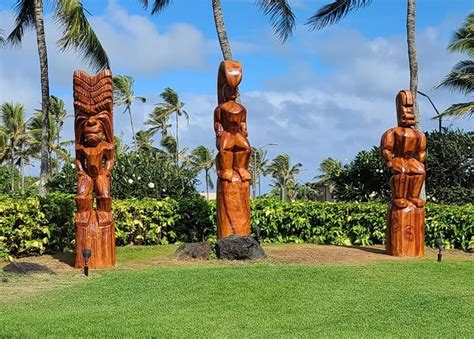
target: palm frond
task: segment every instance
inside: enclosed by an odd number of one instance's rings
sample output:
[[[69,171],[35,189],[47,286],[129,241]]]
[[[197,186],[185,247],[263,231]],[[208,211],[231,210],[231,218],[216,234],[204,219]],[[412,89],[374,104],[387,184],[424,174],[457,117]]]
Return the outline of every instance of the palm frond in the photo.
[[[3,31],[4,30],[0,29],[0,46],[4,45],[6,42],[4,36]]]
[[[269,16],[272,27],[277,37],[284,43],[293,32],[295,28],[295,16],[290,7],[287,0],[259,0],[258,2],[259,8],[265,15]]]
[[[474,115],[474,102],[469,102],[465,103],[462,103],[454,104],[440,114],[432,118],[433,119],[437,119],[441,117],[449,116],[458,118],[463,117],[470,117]]]
[[[171,3],[171,0],[154,0],[153,2],[151,14],[154,15],[161,11]],[[149,1],[147,0],[139,0],[142,4],[145,9],[147,9],[149,5]]]
[[[325,27],[336,23],[346,16],[350,11],[365,7],[371,4],[372,0],[337,0],[324,6],[317,11],[314,15],[309,18],[305,24],[309,26],[311,30],[319,30]]]
[[[447,88],[467,95],[474,92],[474,60],[465,60],[457,63],[450,72],[443,80],[442,82],[435,86],[435,88]]]
[[[166,103],[172,106],[177,107],[179,104],[180,103],[178,95],[174,90],[169,87],[166,87],[162,93],[161,92],[160,96],[164,101]]]
[[[447,49],[452,52],[456,52],[465,53],[474,58],[474,11],[468,15],[468,16],[463,26],[459,30],[455,32]]]
[[[55,15],[56,20],[62,28],[63,32],[63,36],[58,42],[59,48],[63,51],[72,48],[82,54],[82,58],[98,71],[105,68],[110,68],[109,63],[109,59],[105,50],[101,44],[99,39],[87,19],[85,10],[80,0],[57,0]]]
[[[145,103],[147,99],[144,97],[140,96],[136,96],[133,98],[143,103]]]
[[[24,35],[24,31],[26,28],[33,27],[35,22],[34,7],[34,0],[17,0],[14,10],[16,14],[15,25],[13,31],[9,34],[8,38],[8,42],[12,44],[20,44]]]

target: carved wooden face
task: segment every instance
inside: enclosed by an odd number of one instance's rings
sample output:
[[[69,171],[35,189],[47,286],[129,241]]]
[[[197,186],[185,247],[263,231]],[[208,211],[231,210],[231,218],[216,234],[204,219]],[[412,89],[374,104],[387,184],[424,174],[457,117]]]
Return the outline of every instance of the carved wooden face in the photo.
[[[414,107],[414,101],[411,92],[406,90],[403,90],[398,93],[396,100],[397,112],[397,116],[398,126],[403,127],[410,127],[415,126],[416,122],[415,120]]]
[[[224,96],[226,100],[230,100],[235,101],[238,95],[238,88],[230,87],[232,86],[225,85],[224,88]]]
[[[77,118],[78,130],[81,136],[80,138],[85,145],[91,147],[97,146],[101,141],[105,140],[110,142],[107,137],[109,133],[108,134],[107,126],[110,126],[110,120],[108,112],[104,111],[96,115],[81,114],[79,114]]]

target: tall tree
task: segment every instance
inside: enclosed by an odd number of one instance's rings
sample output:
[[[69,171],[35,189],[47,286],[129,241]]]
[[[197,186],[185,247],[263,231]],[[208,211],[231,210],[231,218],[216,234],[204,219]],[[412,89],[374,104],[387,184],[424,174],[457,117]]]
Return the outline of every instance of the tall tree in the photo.
[[[41,79],[42,107],[42,136],[41,155],[40,184],[39,188],[41,194],[46,194],[46,189],[45,185],[50,175],[49,144],[48,146],[49,101],[50,96],[49,91],[48,61],[43,12],[43,0],[17,0],[15,9],[16,13],[16,18],[15,27],[8,37],[8,41],[12,44],[21,44],[25,29],[30,28],[34,28],[36,32]],[[82,54],[84,60],[88,61],[93,68],[100,69],[108,67],[109,63],[108,57],[99,40],[88,21],[86,16],[86,12],[80,0],[54,0],[54,16],[62,31],[62,36],[58,41],[58,45],[61,51],[71,48]]]
[[[181,101],[178,95],[174,90],[168,87],[159,95],[164,101],[158,104],[157,104],[153,112],[151,113],[150,118],[146,123],[149,124],[156,122],[162,122],[165,124],[161,126],[167,126],[167,122],[169,118],[172,114],[175,114],[175,138],[176,145],[175,154],[176,162],[179,162],[179,117],[184,116],[188,122],[189,120],[189,116],[187,112],[183,109],[185,103]]]
[[[128,111],[135,147],[138,147],[137,140],[133,123],[132,114],[131,108],[133,100],[137,100],[143,103],[146,103],[146,98],[141,96],[134,96],[134,81],[133,77],[125,75],[119,75],[114,77],[114,104],[117,106],[125,106],[124,113]]]
[[[266,157],[267,155],[267,150],[263,148],[252,147],[251,160],[250,158],[249,168],[252,175],[253,199],[257,198],[257,187],[258,189],[258,195],[260,195],[260,182],[262,170],[264,169],[268,161]]]
[[[210,175],[211,171],[215,166],[215,158],[214,151],[209,149],[202,145],[200,145],[193,150],[191,154],[190,161],[192,168],[198,172],[203,171],[205,172],[205,176],[206,190],[207,199],[209,200],[209,188],[214,189],[214,184]]]
[[[339,175],[342,171],[343,170],[343,166],[341,162],[330,157],[325,159],[321,162],[321,163],[318,170],[320,174],[315,177],[315,179],[319,179],[321,182],[326,183],[331,185],[334,183],[333,179]]]
[[[63,100],[55,96],[51,96],[49,105],[48,126],[48,156],[51,160],[51,169],[54,173],[58,171],[59,161],[70,162],[70,158],[67,147],[74,142],[71,140],[61,140],[61,134],[63,123],[68,117]],[[29,122],[29,129],[31,137],[31,155],[37,156],[36,155],[41,152],[42,138],[42,111],[38,109]],[[55,158],[51,157],[54,152]]]
[[[350,12],[369,5],[372,3],[372,0],[334,0],[333,2],[322,7],[312,16],[308,20],[306,23],[312,30],[319,30],[327,26],[337,23]],[[414,105],[416,117],[417,128],[421,129],[419,112],[418,108],[418,104],[416,99],[418,87],[418,68],[416,46],[416,32],[415,28],[416,18],[416,0],[407,0],[407,17],[406,26],[409,64],[410,76],[410,90],[413,94],[415,105]]]
[[[265,168],[265,174],[271,174],[273,178],[275,185],[279,188],[280,194],[280,199],[284,201],[287,200],[289,186],[296,183],[296,175],[300,173],[302,165],[301,163],[296,163],[295,165],[291,165],[291,160],[289,154],[280,154],[274,158],[270,164]]]
[[[25,142],[24,142],[28,137],[25,120],[25,111],[24,106],[18,103],[5,103],[0,106],[0,112],[4,127],[3,128],[3,132],[7,140],[8,146],[8,155],[11,167],[11,190],[14,191],[15,187],[14,175],[15,167],[15,159],[18,157],[16,153],[17,151],[22,152]],[[23,173],[23,161],[20,159],[20,167]]]
[[[474,12],[471,12],[466,19],[464,23],[454,34],[447,49],[451,52],[465,53],[470,59],[464,60],[457,63],[450,72],[436,88],[446,88],[466,95],[470,95],[474,93],[474,60],[471,58],[474,58]],[[474,101],[469,102],[454,104],[447,109],[438,116],[453,116],[455,117],[470,116],[474,115]]]
[[[288,0],[256,0],[256,3],[263,14],[268,16],[274,32],[277,37],[284,43],[292,33],[295,27],[295,17],[288,3]],[[211,0],[214,18],[215,27],[223,57],[226,60],[232,60],[232,53],[230,44],[224,22],[222,9],[220,0]],[[140,0],[145,9],[153,2],[151,11],[152,15],[159,13],[171,3],[171,0],[156,0],[152,1],[144,0]]]

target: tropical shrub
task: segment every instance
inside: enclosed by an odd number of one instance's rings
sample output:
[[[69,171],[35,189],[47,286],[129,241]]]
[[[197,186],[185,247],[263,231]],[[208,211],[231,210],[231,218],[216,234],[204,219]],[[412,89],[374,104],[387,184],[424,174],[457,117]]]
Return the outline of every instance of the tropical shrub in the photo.
[[[252,202],[251,222],[253,234],[265,243],[284,242],[348,245],[368,245],[385,243],[385,225],[387,208],[385,204],[372,202],[366,203],[282,202],[276,199],[259,199]],[[144,199],[114,200],[113,211],[115,220],[117,245],[146,245],[196,241],[208,239],[214,240],[216,236],[216,202],[209,203],[197,194],[178,200],[167,198],[162,200]],[[68,251],[74,249],[74,213],[75,209],[73,196],[56,193],[43,198],[14,199],[0,195],[0,256],[10,255],[19,256],[49,252]],[[470,204],[460,206],[429,203],[426,208],[426,223],[425,240],[427,245],[434,246],[436,238],[441,237],[444,241],[446,248],[474,249],[474,205]]]

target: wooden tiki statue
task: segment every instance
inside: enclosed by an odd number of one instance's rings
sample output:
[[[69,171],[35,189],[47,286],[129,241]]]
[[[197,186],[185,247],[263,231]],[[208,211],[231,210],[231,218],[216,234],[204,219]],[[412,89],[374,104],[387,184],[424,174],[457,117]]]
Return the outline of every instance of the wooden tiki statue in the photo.
[[[113,78],[110,70],[104,70],[93,76],[81,71],[75,71],[73,76],[74,92],[75,124],[75,141],[77,180],[77,190],[76,201],[77,211],[75,216],[76,224],[76,232],[75,237],[76,245],[75,268],[82,268],[84,264],[83,249],[91,249],[89,268],[106,268],[115,266],[115,245],[114,222],[111,210],[112,200],[110,189],[111,173],[114,161],[113,112]],[[94,195],[96,208],[94,209]]]
[[[251,148],[248,139],[247,124],[246,119],[247,111],[240,103],[236,102],[238,95],[238,87],[242,78],[242,68],[240,62],[227,60],[221,62],[218,71],[218,84],[217,89],[218,105],[214,113],[214,127],[216,135],[216,143],[218,151],[217,160],[218,175],[217,188],[217,213],[218,235],[219,239],[227,237],[231,235],[250,236],[250,185],[251,175],[248,170]]]
[[[408,256],[412,257],[424,255],[424,247],[425,201],[420,198],[420,194],[425,178],[425,170],[424,163],[426,159],[426,136],[415,128],[414,100],[412,94],[409,90],[403,90],[398,93],[396,100],[398,127],[387,130],[383,135],[381,141],[381,151],[387,166],[393,173],[390,181],[393,198],[388,207],[387,228],[387,242],[386,249],[388,254],[396,256]]]

